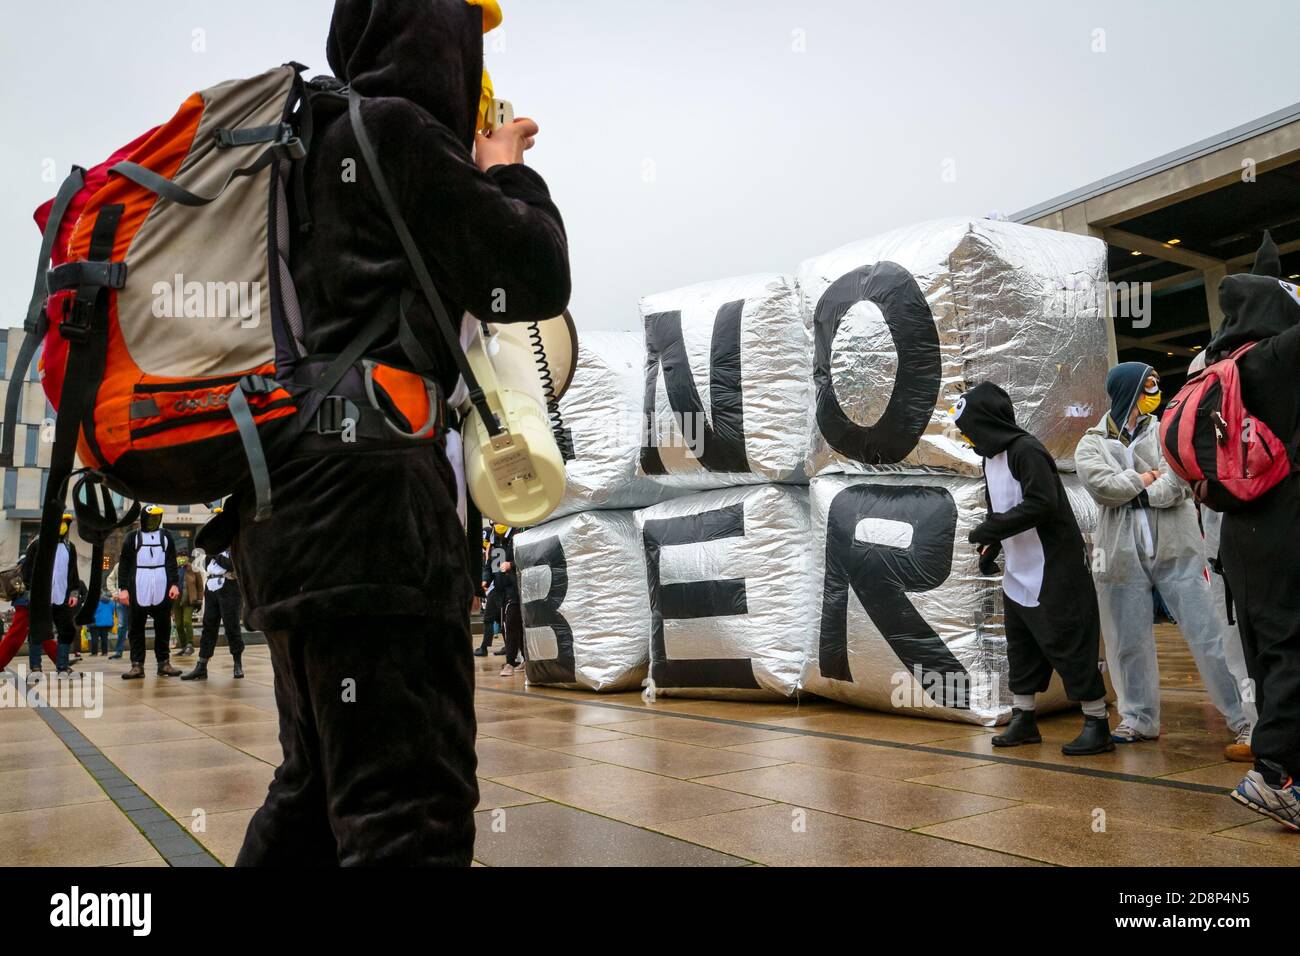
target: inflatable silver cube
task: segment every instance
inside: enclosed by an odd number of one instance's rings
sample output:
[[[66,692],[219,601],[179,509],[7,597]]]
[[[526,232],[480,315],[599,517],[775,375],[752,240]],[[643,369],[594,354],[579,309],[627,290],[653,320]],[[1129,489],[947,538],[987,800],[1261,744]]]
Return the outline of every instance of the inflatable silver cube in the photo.
[[[703,492],[636,511],[636,523],[641,530],[650,604],[650,676],[653,694],[699,697],[750,698],[788,697],[796,691],[801,673],[812,604],[812,563],[807,488],[769,484]]]
[[[1105,402],[1104,382],[1108,364],[1106,256],[1104,243],[1094,238],[999,221],[964,219],[919,223],[806,260],[798,274],[802,316],[812,340],[814,392],[811,412],[809,473],[933,467],[971,475],[979,474],[979,460],[947,424],[946,413],[960,394],[982,380],[992,380],[1011,395],[1020,425],[1040,439],[1056,459],[1068,462],[1081,435],[1096,420]]]
[[[639,687],[647,672],[651,613],[640,539],[631,511],[591,511],[558,519],[519,533],[514,544],[515,562],[519,570],[526,653],[526,674],[530,683],[600,691],[613,691]]]
[[[821,475],[811,481],[814,579],[817,587],[802,686],[812,693],[869,709],[992,725],[1010,718],[1010,695],[1000,577],[980,574],[977,552],[966,536],[986,515],[983,480],[953,475]],[[1058,677],[1038,701],[1044,712],[1066,703]]]
[[[766,481],[802,481],[807,453],[807,410],[810,393],[809,339],[798,312],[798,299],[792,279],[779,275],[756,275],[702,284],[646,297],[641,303],[646,353],[643,388],[646,435],[640,458],[640,472],[679,488],[700,489]]]

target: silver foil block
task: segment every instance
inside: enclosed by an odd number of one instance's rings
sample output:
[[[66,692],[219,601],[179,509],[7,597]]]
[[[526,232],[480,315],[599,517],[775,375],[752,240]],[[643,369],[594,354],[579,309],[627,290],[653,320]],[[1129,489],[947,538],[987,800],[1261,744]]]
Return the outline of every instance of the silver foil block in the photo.
[[[1095,238],[999,221],[960,219],[921,223],[858,242],[803,262],[798,273],[801,313],[811,340],[814,392],[810,418],[809,474],[933,468],[978,475],[980,461],[947,424],[947,411],[963,392],[984,379],[998,384],[1011,395],[1020,425],[1040,439],[1056,460],[1069,463],[1078,440],[1100,413],[1108,362],[1106,246]]]
[[[526,675],[530,683],[599,691],[615,691],[639,687],[647,674],[651,615],[641,542],[631,511],[590,511],[551,521],[519,533],[513,549],[520,576],[520,596],[525,629]]]
[[[807,447],[806,411],[810,395],[810,354],[793,280],[784,275],[755,275],[701,284],[643,298],[640,307],[644,324],[646,360],[643,388],[646,433],[639,473],[655,476],[670,486],[695,490],[766,481],[803,482]]]
[[[812,604],[812,562],[807,489],[800,486],[770,484],[705,492],[665,502],[634,513],[642,535],[650,603],[650,688],[655,695],[744,699],[787,697],[795,693],[801,673]]]
[[[869,709],[992,726],[1009,719],[1011,704],[1000,576],[981,575],[976,551],[966,536],[986,515],[983,480],[958,475],[818,475],[810,484],[815,620],[810,628],[802,688],[815,694]],[[1038,708],[1045,712],[1067,704],[1058,676],[1039,698]]]
[[[571,441],[574,458],[566,462],[566,492],[552,519],[589,509],[616,509],[646,506],[686,492],[637,473],[642,441],[645,352],[642,336],[634,332],[582,332],[579,344],[579,357],[572,383],[560,402],[561,419]]]

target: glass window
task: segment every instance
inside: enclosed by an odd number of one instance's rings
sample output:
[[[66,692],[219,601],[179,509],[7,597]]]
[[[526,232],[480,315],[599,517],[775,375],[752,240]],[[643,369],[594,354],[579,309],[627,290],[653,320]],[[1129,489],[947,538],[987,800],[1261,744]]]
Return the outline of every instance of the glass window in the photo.
[[[18,477],[18,471],[14,468],[5,469],[3,489],[3,508],[7,510],[14,509],[16,505]]]
[[[35,425],[27,425],[26,430],[25,459],[24,464],[29,467],[36,466],[38,462],[39,442],[40,444],[39,426]]]
[[[8,335],[7,333],[0,337],[0,373],[7,375],[8,365]]]
[[[23,521],[20,526],[19,553],[21,555],[25,553],[27,548],[33,539],[39,534],[40,526],[40,521]]]

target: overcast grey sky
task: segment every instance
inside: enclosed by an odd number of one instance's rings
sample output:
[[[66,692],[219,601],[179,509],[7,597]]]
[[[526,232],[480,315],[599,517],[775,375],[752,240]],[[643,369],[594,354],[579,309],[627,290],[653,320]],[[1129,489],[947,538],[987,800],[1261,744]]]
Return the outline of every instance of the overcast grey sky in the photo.
[[[1123,2],[1048,0],[501,0],[506,19],[499,38],[488,35],[487,61],[499,95],[539,121],[542,133],[528,161],[545,176],[567,223],[574,275],[573,312],[580,328],[637,328],[639,296],[695,282],[758,271],[793,271],[802,258],[909,222],[948,215],[1010,213],[1300,100],[1296,69],[1295,0],[1127,0]],[[53,0],[7,6],[0,50],[5,79],[0,99],[0,326],[22,322],[39,238],[30,213],[58,187],[43,177],[51,162],[59,179],[73,162],[88,166],[173,112],[189,92],[293,59],[325,73],[324,43],[332,4],[327,0]]]

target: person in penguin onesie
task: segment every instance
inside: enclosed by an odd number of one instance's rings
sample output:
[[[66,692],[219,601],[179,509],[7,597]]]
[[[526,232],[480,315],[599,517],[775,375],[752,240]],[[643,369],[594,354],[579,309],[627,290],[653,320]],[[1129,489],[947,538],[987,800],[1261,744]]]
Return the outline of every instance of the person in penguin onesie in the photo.
[[[263,804],[249,821],[237,866],[465,866],[472,864],[478,791],[476,772],[471,559],[451,441],[444,435],[413,441],[382,425],[375,433],[308,433],[271,470],[274,512],[260,521],[252,493],[240,490],[195,539],[208,555],[232,549],[252,627],[264,632],[272,661],[283,755]],[[467,313],[499,323],[538,322],[564,313],[571,290],[566,234],[544,179],[523,162],[538,125],[523,117],[484,136],[481,120],[484,37],[502,16],[495,0],[336,0],[325,50],[333,75],[361,96],[354,105],[391,196],[445,311],[455,322]],[[419,269],[414,266],[362,151],[346,100],[318,96],[312,100],[313,141],[298,174],[312,221],[296,221],[289,265],[300,307],[306,353],[339,356],[379,314],[392,319],[362,358],[409,369],[411,342],[428,355],[422,374],[438,394],[453,395],[459,376],[455,355],[442,336]],[[360,359],[334,392],[373,412]],[[469,514],[475,550],[480,520]]]
[[[143,678],[146,653],[146,626],[151,619],[154,629],[154,649],[158,676],[178,676],[182,672],[170,663],[171,604],[179,594],[176,548],[171,534],[162,528],[163,509],[155,504],[142,509],[139,528],[128,533],[124,538],[118,565],[119,601],[129,607],[130,668],[121,675],[124,680]]]
[[[1085,488],[1101,508],[1094,543],[1104,560],[1097,562],[1095,576],[1109,670],[1117,695],[1121,721],[1112,734],[1117,743],[1129,744],[1156,739],[1160,733],[1160,688],[1154,629],[1153,589],[1157,588],[1176,619],[1210,697],[1239,744],[1248,745],[1252,731],[1237,682],[1226,664],[1224,623],[1213,607],[1201,531],[1189,484],[1168,468],[1159,439],[1159,422],[1154,413],[1161,403],[1160,379],[1153,368],[1139,361],[1117,364],[1108,375],[1106,385],[1111,404],[1108,413],[1080,439],[1075,452],[1076,469]]]
[[[244,648],[240,618],[242,600],[238,581],[234,571],[234,563],[229,550],[206,557],[202,629],[198,661],[192,670],[182,675],[183,681],[206,680],[208,675],[208,664],[214,654],[219,630],[224,627],[228,646],[233,662],[233,678],[243,679],[242,656]]]
[[[1266,232],[1251,274],[1232,274],[1221,281],[1218,296],[1225,320],[1209,346],[1209,362],[1218,362],[1246,344],[1255,345],[1237,361],[1243,406],[1284,442],[1293,465],[1289,477],[1243,507],[1223,514],[1219,557],[1254,690],[1258,719],[1251,742],[1255,765],[1231,794],[1236,801],[1297,831],[1300,825],[1300,706],[1300,473],[1294,464],[1300,461],[1300,289],[1282,280],[1279,250]]]
[[[64,512],[59,530],[59,549],[55,557],[51,587],[52,621],[57,638],[30,647],[28,677],[42,672],[41,656],[42,651],[52,659],[59,674],[71,674],[70,655],[78,633],[73,611],[85,597],[86,589],[80,578],[75,546],[68,538],[73,514]],[[22,577],[28,591],[15,603],[14,618],[0,645],[0,669],[6,668],[28,633],[29,609],[28,603],[39,537],[33,537],[20,561]]]
[[[1000,747],[1042,742],[1035,718],[1036,695],[1047,689],[1054,671],[1060,675],[1068,698],[1081,704],[1084,716],[1082,732],[1060,749],[1067,756],[1083,756],[1113,751],[1105,698],[1105,687],[1099,671],[1100,624],[1084,540],[1051,455],[1039,441],[1017,425],[1011,398],[1000,387],[984,381],[965,393],[950,413],[957,428],[983,460],[988,517],[971,532],[968,539],[980,549],[980,571],[995,575],[998,553],[1005,554],[1003,582],[1005,628],[1013,709],[1010,725],[991,742]]]
[[[474,650],[475,656],[486,657],[496,633],[505,633],[504,612],[511,580],[501,570],[502,565],[512,559],[513,531],[505,524],[497,523],[489,527],[484,547],[484,557],[481,576],[483,599],[482,613],[483,627],[483,637],[480,646]],[[504,648],[496,652],[497,657],[505,654]]]

